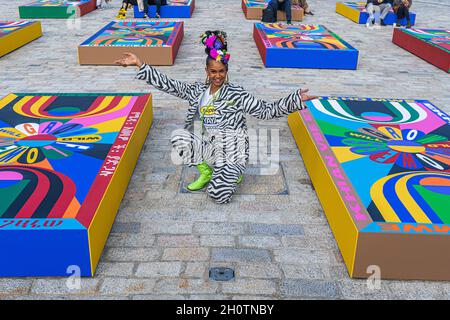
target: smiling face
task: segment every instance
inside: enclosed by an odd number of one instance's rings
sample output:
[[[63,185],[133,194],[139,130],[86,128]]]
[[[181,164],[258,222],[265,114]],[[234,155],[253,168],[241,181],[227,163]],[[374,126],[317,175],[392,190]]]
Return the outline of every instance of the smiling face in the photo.
[[[228,70],[227,66],[221,62],[217,62],[217,61],[210,59],[212,60],[209,60],[206,68],[205,68],[207,75],[209,78],[211,82],[212,88],[215,89],[220,88],[223,84],[225,82]]]

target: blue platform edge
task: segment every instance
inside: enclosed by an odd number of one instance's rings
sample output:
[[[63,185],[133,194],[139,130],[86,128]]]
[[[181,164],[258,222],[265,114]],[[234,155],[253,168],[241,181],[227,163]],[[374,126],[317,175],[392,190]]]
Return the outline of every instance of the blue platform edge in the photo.
[[[388,25],[393,25],[397,20],[397,15],[393,12],[389,12],[387,16],[385,17],[384,22]],[[364,24],[367,22],[369,15],[367,12],[360,12],[359,23],[360,24]],[[415,25],[416,15],[415,13],[411,12],[410,13],[410,19],[411,25]],[[406,18],[400,19],[400,23],[402,26],[406,26],[407,22]],[[380,14],[376,13],[375,17]]]
[[[72,275],[76,275],[88,277],[92,276],[90,258],[88,235],[88,230],[75,219],[6,219],[0,221],[0,243],[2,244],[0,248],[0,277],[28,277],[51,276],[60,276],[67,277]],[[49,227],[43,228],[42,221],[63,221],[58,227]],[[36,222],[39,227],[33,226],[33,222]],[[7,225],[6,221],[14,223]],[[25,227],[24,226],[25,221],[29,221]],[[16,224],[21,224],[21,227],[17,227]]]
[[[268,48],[266,54],[266,67],[295,68],[333,69],[357,70],[359,52],[356,50],[339,50],[317,49],[298,49],[292,50],[281,48]]]
[[[191,6],[176,6],[166,5],[161,7],[161,18],[191,18]],[[156,17],[156,5],[149,5],[147,15],[152,18]],[[134,6],[134,18],[144,18],[144,12],[140,12],[138,6]]]

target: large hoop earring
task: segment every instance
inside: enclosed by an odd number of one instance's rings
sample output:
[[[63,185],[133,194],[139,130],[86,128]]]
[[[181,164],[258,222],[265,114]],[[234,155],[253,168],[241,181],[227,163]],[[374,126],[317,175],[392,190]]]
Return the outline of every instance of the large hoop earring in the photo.
[[[208,75],[205,80],[205,84],[208,85],[212,82],[211,81]]]
[[[227,72],[225,83],[228,84],[229,82],[229,77]]]

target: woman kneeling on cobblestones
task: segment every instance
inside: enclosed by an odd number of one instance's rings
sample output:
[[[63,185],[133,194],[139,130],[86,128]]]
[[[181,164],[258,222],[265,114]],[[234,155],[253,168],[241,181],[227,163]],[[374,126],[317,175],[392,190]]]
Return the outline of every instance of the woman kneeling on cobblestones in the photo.
[[[188,83],[175,80],[170,78],[143,62],[135,54],[128,53],[115,63],[124,66],[137,66],[139,70],[136,78],[144,81],[158,89],[188,101],[189,105],[184,129],[175,131],[172,135],[173,155],[172,159],[191,166],[196,166],[200,174],[198,179],[189,185],[188,189],[192,191],[203,189],[207,185],[208,195],[218,203],[225,203],[229,202],[237,186],[242,180],[242,176],[249,158],[249,140],[245,115],[249,114],[259,119],[268,119],[280,117],[302,108],[302,102],[315,98],[306,94],[308,90],[299,90],[275,102],[271,103],[257,99],[241,87],[228,82],[228,63],[230,56],[227,50],[227,44],[226,33],[219,31],[207,31],[202,37],[202,42],[206,48],[206,73],[207,77],[205,83]]]

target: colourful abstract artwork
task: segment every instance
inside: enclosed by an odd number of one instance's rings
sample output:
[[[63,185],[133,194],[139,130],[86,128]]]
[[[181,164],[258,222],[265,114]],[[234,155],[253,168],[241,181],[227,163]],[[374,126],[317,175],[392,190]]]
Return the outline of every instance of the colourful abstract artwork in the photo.
[[[450,52],[450,30],[436,29],[418,29],[412,28],[414,29],[406,29],[403,31],[419,39],[449,52]]]
[[[154,65],[171,65],[174,63],[176,56],[184,35],[184,26],[183,22],[157,22],[153,21],[137,22],[129,22],[125,21],[117,22],[113,21],[108,24],[91,37],[78,46],[79,64],[96,65],[115,65],[115,61],[121,57],[126,52],[131,52],[137,55],[143,59],[148,63]]]
[[[299,122],[295,123],[294,117],[299,119],[308,133],[310,141],[316,145],[318,158],[305,160],[317,188],[321,189],[318,194],[335,231],[338,242],[342,244],[356,226],[355,232],[365,234],[373,241],[370,246],[377,242],[377,235],[388,234],[404,235],[405,239],[392,246],[405,254],[409,253],[415,239],[408,244],[408,235],[450,235],[450,211],[448,207],[450,200],[450,117],[427,100],[402,100],[330,97],[323,97],[307,103],[309,108],[292,117],[290,124],[293,131],[298,130]],[[319,184],[319,175],[328,175],[336,189],[336,197],[340,198],[343,205],[341,213],[326,211],[332,196],[326,194],[326,188],[330,192],[335,189]],[[355,271],[355,259],[370,260],[370,253],[359,246],[369,245],[364,235],[360,235],[358,250],[362,251],[352,258],[351,253],[344,253],[349,270]],[[390,262],[391,272],[401,278],[400,268],[409,268],[401,263],[411,258],[399,257],[398,261]],[[310,163],[320,158],[324,166],[324,172],[314,171]],[[345,227],[332,220],[343,219],[344,215],[353,222]],[[373,255],[390,255],[388,248],[378,247],[379,252]],[[429,273],[433,268],[421,270],[424,275]],[[450,277],[450,271],[444,276],[440,273],[439,277]],[[445,256],[443,261],[450,263],[449,257]],[[340,248],[343,252],[349,248]],[[428,248],[432,253],[435,248]],[[359,277],[362,269],[358,269]],[[445,243],[449,240],[441,239]]]
[[[366,2],[342,2],[344,5],[352,9],[362,12],[367,12],[366,7]]]
[[[38,0],[24,6],[41,7],[60,7],[79,6],[90,2],[93,0],[82,0],[76,1],[56,0]]]
[[[256,26],[265,37],[265,44],[267,48],[298,48],[302,49],[313,48],[319,48],[333,50],[340,50],[353,49],[339,37],[321,25],[301,25],[297,26],[281,24],[268,24],[258,23]]]
[[[180,32],[182,23],[178,22],[111,22],[91,38],[80,45],[83,46],[120,46],[131,47],[136,46],[140,47],[145,46],[172,46],[179,32]]]
[[[7,234],[7,230],[24,231],[16,235],[23,237],[30,235],[27,231],[52,231],[59,235],[61,241],[69,241],[73,230],[89,230],[93,225],[95,219],[102,219],[98,209],[107,193],[109,188],[115,189],[113,178],[120,169],[120,163],[125,161],[127,146],[137,132],[139,119],[150,110],[148,95],[50,94],[10,94],[0,101],[0,238],[10,243],[16,233]],[[58,253],[46,262],[48,274],[62,273],[61,264],[70,260],[70,253]],[[96,242],[95,237],[107,237],[109,226],[105,223],[91,240],[91,250],[101,250]],[[6,258],[12,265],[27,258],[27,251],[17,252],[24,257],[10,256]],[[78,246],[76,252],[89,252],[89,244],[81,242],[70,246]],[[90,261],[83,261],[83,274],[91,274],[92,251]],[[33,234],[36,243],[47,245],[44,238],[47,234]],[[11,266],[0,266],[0,275],[14,271]],[[30,266],[29,274],[34,273]],[[127,186],[118,186],[120,190]],[[60,243],[61,249],[66,244]]]
[[[450,224],[450,211],[442,205],[450,200],[450,119],[438,115],[439,111],[429,101],[352,101],[324,99],[314,101],[310,110],[326,140],[350,181],[373,221],[382,222],[432,223],[443,224]]]
[[[396,28],[393,33],[393,43],[401,47],[428,62],[443,70],[448,73],[450,72],[450,31],[445,29],[406,29]]]
[[[289,25],[277,23],[255,23],[254,28],[254,38],[265,65],[271,67],[321,68],[342,69],[356,69],[358,61],[358,51],[337,35],[329,30],[324,25]]]
[[[250,8],[256,7],[259,8],[265,8],[270,1],[271,0],[244,0],[246,6]]]
[[[28,21],[0,21],[0,37],[2,37],[6,35],[19,30],[33,23],[34,22]]]

